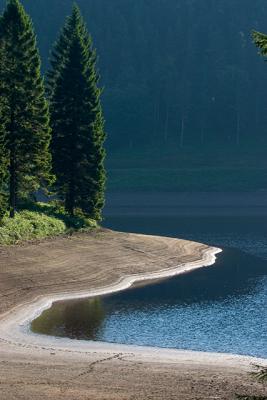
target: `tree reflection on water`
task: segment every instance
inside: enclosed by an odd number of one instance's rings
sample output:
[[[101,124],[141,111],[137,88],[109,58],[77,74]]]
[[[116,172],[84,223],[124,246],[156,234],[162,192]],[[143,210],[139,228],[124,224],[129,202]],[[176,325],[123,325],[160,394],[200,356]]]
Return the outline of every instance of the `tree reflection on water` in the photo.
[[[94,299],[81,300],[69,302],[56,302],[50,309],[45,311],[36,319],[32,322],[31,327],[33,332],[62,337],[68,337],[72,339],[89,339],[94,340],[105,318],[105,314],[101,299],[99,298],[92,298]]]

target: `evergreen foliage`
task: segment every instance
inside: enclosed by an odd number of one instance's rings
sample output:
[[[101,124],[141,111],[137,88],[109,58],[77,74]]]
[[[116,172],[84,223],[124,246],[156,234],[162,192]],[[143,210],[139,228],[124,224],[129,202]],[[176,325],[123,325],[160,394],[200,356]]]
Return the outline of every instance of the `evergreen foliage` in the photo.
[[[101,91],[98,86],[99,78],[96,68],[96,55],[90,36],[77,6],[75,5],[71,16],[67,19],[60,36],[54,47],[51,63],[52,68],[48,76],[48,91],[50,95],[51,124],[52,128],[52,146],[53,170],[57,179],[56,185],[59,195],[64,201],[66,211],[71,215],[80,210],[86,215],[96,220],[101,220],[101,213],[104,203],[105,174],[104,163],[105,153],[103,145],[105,139],[104,124],[100,99]]]
[[[1,93],[1,120],[0,143],[2,147],[3,160],[1,160],[1,166],[7,166],[8,170],[9,206],[10,214],[13,218],[18,204],[18,200],[31,194],[38,189],[52,181],[51,168],[51,158],[49,150],[50,139],[49,116],[48,104],[45,98],[44,85],[40,69],[40,59],[36,44],[36,40],[31,19],[26,13],[19,0],[10,0],[0,20],[0,47],[4,62],[0,63]],[[0,175],[1,182],[4,177]]]
[[[90,23],[90,29],[99,57],[99,65],[101,72],[101,85],[105,87],[102,100],[108,135],[106,146],[111,157],[117,152],[123,155],[127,150],[138,153],[144,149],[159,148],[165,150],[191,147],[198,155],[199,147],[210,147],[210,156],[220,146],[226,146],[230,150],[236,146],[236,158],[240,157],[239,148],[261,148],[267,144],[265,103],[267,82],[266,65],[258,61],[250,33],[252,28],[263,33],[267,18],[267,0],[237,0],[233,1],[217,0],[198,1],[194,0],[148,0],[144,1],[128,0],[113,0],[78,0],[86,22]],[[48,65],[49,50],[54,41],[59,27],[63,24],[64,17],[69,11],[73,0],[21,0],[34,19],[45,69]],[[0,0],[0,7],[4,6],[7,0]]]
[[[4,150],[3,146],[0,145],[0,224],[6,212],[7,208],[7,204],[6,187],[6,180],[7,182],[6,175],[7,168],[6,161],[4,155]]]
[[[259,62],[250,35],[251,28],[264,32],[267,18],[267,7],[266,0],[237,0],[233,1],[217,0],[170,0],[166,1],[160,0],[78,0],[86,22],[90,23],[90,30],[100,59],[101,83],[105,88],[102,100],[107,129],[109,136],[106,144],[111,156],[118,151],[122,155],[127,151],[134,151],[138,153],[144,149],[159,148],[166,150],[192,147],[198,153],[200,144],[202,148],[210,147],[210,154],[220,146],[227,146],[230,152],[235,145],[237,159],[239,155],[239,148],[247,146],[250,152],[251,146],[260,148],[267,143],[266,126],[266,112],[265,107],[267,76],[264,63]],[[48,54],[57,32],[74,0],[21,0],[32,16],[36,26],[45,67],[48,65]],[[0,0],[1,7],[7,0]]]
[[[4,97],[0,95],[0,222],[5,214],[7,207],[7,199],[6,195],[7,183],[7,160],[5,146],[6,139],[5,132],[5,102]],[[3,45],[2,47],[0,42],[0,73],[1,73],[5,61],[4,58]],[[4,83],[1,75],[0,77],[0,93],[2,93],[4,87]]]
[[[253,31],[252,34],[253,39],[255,44],[260,50],[261,55],[266,56],[267,56],[267,35],[256,31]]]
[[[7,208],[7,200],[5,190],[5,173],[2,169],[3,164],[4,164],[2,160],[2,156],[0,156],[1,157],[0,162],[2,165],[1,164],[0,177],[0,224],[6,212]],[[0,151],[1,152],[2,152],[1,148]]]

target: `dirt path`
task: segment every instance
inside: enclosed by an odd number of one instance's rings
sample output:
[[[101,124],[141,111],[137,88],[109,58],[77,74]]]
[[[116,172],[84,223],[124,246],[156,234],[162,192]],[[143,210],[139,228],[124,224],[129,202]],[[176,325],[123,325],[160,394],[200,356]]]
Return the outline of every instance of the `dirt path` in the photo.
[[[0,400],[38,400],[75,400],[86,399],[90,400],[177,399],[235,399],[234,393],[247,394],[251,393],[264,394],[264,388],[249,376],[248,372],[251,368],[247,359],[200,353],[144,349],[119,346],[87,345],[82,349],[78,342],[74,346],[39,344],[22,342],[14,338],[8,341],[0,332]],[[142,274],[175,267],[181,264],[200,260],[209,248],[204,245],[180,240],[119,233],[104,230],[93,233],[44,241],[40,243],[19,246],[0,248],[0,329],[5,317],[41,296],[97,289],[115,283],[120,279],[130,274]]]

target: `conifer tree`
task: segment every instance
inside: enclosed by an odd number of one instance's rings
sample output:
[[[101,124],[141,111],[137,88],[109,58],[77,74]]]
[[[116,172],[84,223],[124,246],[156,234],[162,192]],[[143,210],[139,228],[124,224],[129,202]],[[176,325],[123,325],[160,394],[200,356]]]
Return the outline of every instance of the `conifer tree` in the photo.
[[[99,78],[96,68],[96,54],[93,48],[91,39],[79,10],[75,4],[71,15],[67,19],[60,36],[54,47],[51,63],[52,68],[48,76],[48,91],[50,95],[51,124],[52,128],[52,144],[53,170],[57,179],[57,188],[59,196],[64,200],[66,210],[71,216],[77,211],[82,211],[85,215],[97,220],[101,220],[101,213],[104,203],[105,175],[104,163],[105,153],[103,146],[105,138],[103,117],[100,99],[101,91],[98,86]]]
[[[7,198],[6,194],[7,176],[7,168],[6,159],[4,155],[5,153],[4,147],[2,143],[0,143],[0,223],[7,210]],[[0,137],[2,136],[1,134]]]
[[[0,94],[0,223],[7,209],[6,198],[6,188],[7,166],[7,161],[5,145],[5,118],[4,120],[5,112],[5,101],[4,97]],[[1,72],[5,61],[4,58],[3,45],[2,47],[0,41],[0,72]],[[4,83],[0,75],[0,93],[2,93],[4,88]]]
[[[0,141],[0,223],[2,219],[2,218],[5,214],[7,210],[7,193],[6,195],[7,189],[7,158],[5,157],[4,136],[4,132],[0,133],[0,139],[2,138],[2,142]],[[0,122],[0,130],[2,130],[2,127]],[[1,114],[1,109],[0,112]]]
[[[0,47],[5,61],[0,64],[0,76],[2,84],[1,91],[1,117],[0,144],[4,145],[3,152],[8,171],[9,205],[10,217],[14,217],[19,198],[27,196],[37,190],[42,186],[52,181],[51,168],[51,156],[49,150],[51,135],[49,124],[49,112],[44,90],[44,84],[41,75],[40,58],[36,44],[36,40],[31,19],[26,13],[19,0],[9,0],[0,20]]]

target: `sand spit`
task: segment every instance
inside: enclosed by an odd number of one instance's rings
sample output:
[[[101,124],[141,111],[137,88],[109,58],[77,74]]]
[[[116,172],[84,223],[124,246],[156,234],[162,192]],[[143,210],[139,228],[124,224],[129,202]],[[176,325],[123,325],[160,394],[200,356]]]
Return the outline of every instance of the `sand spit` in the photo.
[[[161,270],[144,274],[135,274],[123,277],[113,284],[100,288],[87,291],[78,291],[38,298],[34,301],[28,304],[19,306],[6,314],[0,321],[0,338],[7,341],[30,346],[35,345],[44,346],[45,344],[57,348],[60,341],[60,347],[64,343],[70,352],[73,347],[74,341],[65,339],[59,341],[59,338],[55,339],[43,335],[33,334],[30,329],[30,325],[33,319],[37,318],[43,311],[50,308],[54,302],[58,301],[71,300],[94,297],[121,291],[131,287],[134,283],[166,278],[171,277],[190,272],[199,268],[215,264],[216,259],[216,255],[223,250],[212,247],[203,250],[200,260],[198,260],[182,263],[174,268]],[[88,341],[78,341],[80,348],[78,349],[88,351],[88,347],[92,347],[92,343],[89,344]],[[103,348],[112,350],[113,346],[106,344]],[[103,346],[98,344],[98,348]]]
[[[185,399],[232,398],[234,392],[251,392],[264,393],[264,388],[246,375],[254,363],[263,365],[266,361],[233,355],[205,353],[86,342],[55,338],[31,333],[29,329],[30,321],[51,305],[53,301],[101,295],[125,289],[135,282],[172,276],[205,266],[213,264],[220,249],[212,248],[202,244],[174,239],[118,233],[104,230],[88,235],[78,235],[71,238],[63,238],[17,247],[0,248],[0,293],[1,297],[0,340],[0,399],[95,399]]]

